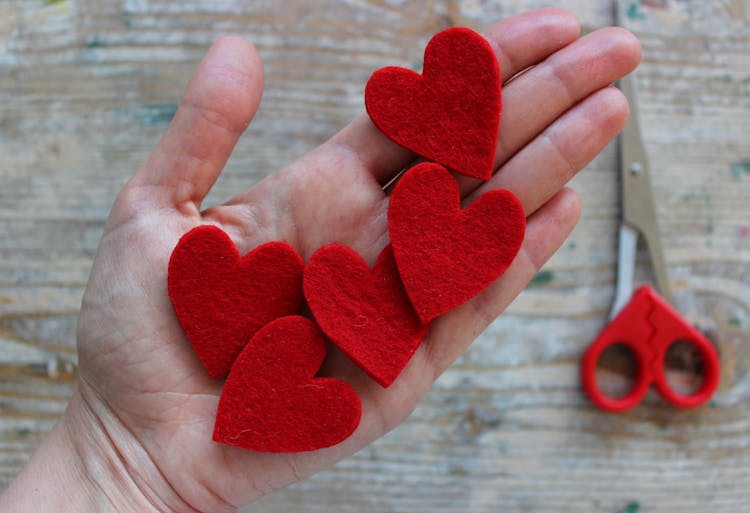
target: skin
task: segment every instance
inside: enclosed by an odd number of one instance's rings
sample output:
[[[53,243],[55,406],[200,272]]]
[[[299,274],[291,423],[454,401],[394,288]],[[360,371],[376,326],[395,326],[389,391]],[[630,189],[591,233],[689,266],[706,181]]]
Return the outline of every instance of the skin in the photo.
[[[269,240],[288,240],[306,260],[319,246],[336,241],[347,244],[372,263],[388,241],[386,216],[389,197],[382,187],[413,161],[415,156],[386,139],[363,115],[321,146],[224,204],[203,210],[202,203],[257,109],[263,88],[262,64],[252,44],[238,37],[218,40],[197,68],[172,123],[147,162],[135,174],[116,199],[98,251],[83,302],[78,328],[79,383],[66,413],[0,500],[1,511],[96,511],[229,512],[277,489],[329,466],[382,436],[405,420],[436,379],[509,304],[567,237],[580,216],[580,198],[563,186],[614,138],[628,119],[628,102],[610,84],[636,67],[642,54],[635,36],[620,28],[601,29],[579,39],[579,23],[569,12],[548,8],[510,18],[484,31],[496,51],[504,78],[503,109],[494,178],[487,182],[458,177],[465,202],[490,189],[507,188],[519,197],[527,215],[527,233],[521,251],[505,275],[473,300],[437,319],[409,365],[389,389],[381,388],[334,349],[327,358],[323,373],[347,380],[362,398],[363,418],[354,435],[335,447],[301,454],[261,454],[211,442],[214,417],[222,384],[206,375],[179,327],[166,292],[167,261],[179,238],[191,228],[208,223],[223,227],[243,253]]]

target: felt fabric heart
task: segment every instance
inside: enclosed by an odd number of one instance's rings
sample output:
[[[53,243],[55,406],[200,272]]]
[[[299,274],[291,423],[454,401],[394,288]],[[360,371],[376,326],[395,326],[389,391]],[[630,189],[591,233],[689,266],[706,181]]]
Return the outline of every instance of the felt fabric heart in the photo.
[[[402,285],[390,245],[383,249],[372,270],[357,252],[343,245],[335,244],[320,248],[311,258],[305,267],[303,281],[305,297],[314,316],[323,331],[342,351],[350,359],[383,387],[388,387],[403,370],[427,332],[428,325],[421,322],[414,311]]]
[[[374,124],[390,139],[419,155],[465,175],[486,180],[492,177],[501,109],[501,77],[498,61],[490,44],[479,34],[467,28],[450,28],[435,35],[425,49],[423,75],[404,68],[386,67],[375,72],[366,84],[365,95],[366,109]]]
[[[219,402],[213,437],[214,441],[255,451],[270,452],[302,452],[332,446],[348,438],[358,425],[361,417],[361,402],[353,387],[337,378],[314,378],[326,355],[326,342],[323,335],[313,321],[299,316],[289,316],[275,320],[257,332],[237,358],[228,377]]]
[[[168,267],[168,293],[181,326],[208,374],[215,378],[226,375],[237,355],[259,329],[274,319],[298,312],[302,301],[302,279],[303,261],[291,246],[282,242],[272,242],[259,246],[242,258],[228,235],[217,227],[206,225],[195,228],[182,237],[173,251]]]
[[[390,235],[397,266],[407,293],[419,317],[426,322],[468,301],[504,273],[521,247],[525,230],[525,216],[521,203],[511,192],[504,190],[489,191],[473,201],[466,209],[461,210],[459,188],[456,180],[444,167],[433,163],[422,163],[409,170],[396,185],[391,197],[388,215]]]

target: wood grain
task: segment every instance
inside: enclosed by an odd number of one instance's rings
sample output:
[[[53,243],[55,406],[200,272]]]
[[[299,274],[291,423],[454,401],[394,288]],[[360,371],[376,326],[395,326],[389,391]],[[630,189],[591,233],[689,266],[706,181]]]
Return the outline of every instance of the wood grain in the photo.
[[[569,241],[514,304],[439,381],[408,422],[378,442],[330,470],[263,499],[247,511],[531,512],[747,511],[750,476],[750,146],[750,4],[741,0],[623,0],[629,25],[640,37],[646,53],[638,75],[644,136],[651,161],[667,260],[679,308],[711,333],[721,353],[723,374],[720,390],[710,405],[691,412],[674,411],[653,397],[627,415],[613,416],[595,411],[580,393],[577,376],[580,353],[603,324],[614,290],[618,204],[615,147],[609,147],[572,183],[584,199],[584,217]],[[362,111],[362,89],[372,70],[385,65],[416,66],[430,34],[455,23],[479,27],[513,13],[550,3],[542,0],[343,0],[268,2],[133,0],[0,0],[0,473],[0,488],[9,482],[63,410],[74,383],[76,315],[97,243],[115,193],[145,158],[171,118],[191,70],[214,39],[235,32],[255,41],[265,62],[266,90],[261,110],[206,203],[221,202],[327,138]],[[570,0],[560,3],[575,11],[588,29],[613,23],[613,9],[610,1]]]

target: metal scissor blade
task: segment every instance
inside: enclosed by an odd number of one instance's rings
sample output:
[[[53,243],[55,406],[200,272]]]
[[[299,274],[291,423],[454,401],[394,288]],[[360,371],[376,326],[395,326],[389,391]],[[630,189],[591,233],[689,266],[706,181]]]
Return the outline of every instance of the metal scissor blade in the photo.
[[[631,115],[628,123],[620,136],[620,157],[622,204],[622,220],[624,224],[640,232],[646,241],[658,290],[667,301],[673,304],[673,299],[662,248],[650,173],[650,167],[641,136],[634,76],[630,74],[619,81],[619,87],[625,95],[631,107]]]
[[[609,321],[613,320],[617,315],[630,300],[632,296],[634,287],[635,261],[638,235],[638,231],[627,225],[622,223],[619,230],[618,253],[617,285],[615,296],[609,315]]]
[[[612,310],[612,316],[622,307],[623,298],[632,292],[635,257],[638,232],[644,237],[648,248],[658,290],[667,301],[674,303],[662,248],[650,173],[650,167],[642,140],[635,80],[635,75],[632,73],[620,80],[618,85],[629,102],[631,114],[629,121],[619,138],[620,160],[622,225],[620,233],[620,246],[618,264],[618,278],[616,300]],[[615,22],[622,27],[624,20],[624,9],[623,0],[615,0]],[[624,280],[630,280],[627,284]]]

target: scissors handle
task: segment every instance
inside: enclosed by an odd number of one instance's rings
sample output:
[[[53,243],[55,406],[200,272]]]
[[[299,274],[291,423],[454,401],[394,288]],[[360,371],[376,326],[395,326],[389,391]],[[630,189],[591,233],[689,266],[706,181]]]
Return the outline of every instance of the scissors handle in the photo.
[[[634,293],[630,301],[621,311],[601,332],[588,348],[584,356],[581,368],[581,377],[584,390],[592,401],[601,409],[612,412],[623,412],[639,404],[652,384],[667,401],[676,407],[687,408],[698,406],[708,401],[718,387],[720,371],[719,359],[713,346],[707,338],[680,316],[678,312],[651,287],[643,286]],[[602,393],[596,382],[596,364],[603,352],[609,347],[616,344],[622,344],[629,348],[635,356],[638,370],[634,385],[628,394],[621,398],[611,398]],[[665,355],[670,346],[679,341],[690,343],[698,350],[703,362],[703,373],[701,385],[690,395],[678,394],[668,383],[664,367]]]

